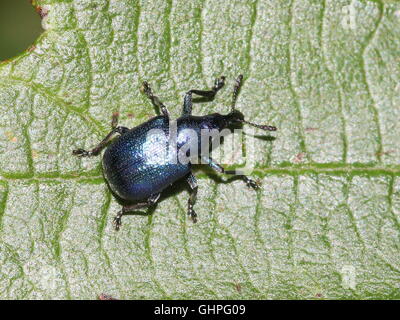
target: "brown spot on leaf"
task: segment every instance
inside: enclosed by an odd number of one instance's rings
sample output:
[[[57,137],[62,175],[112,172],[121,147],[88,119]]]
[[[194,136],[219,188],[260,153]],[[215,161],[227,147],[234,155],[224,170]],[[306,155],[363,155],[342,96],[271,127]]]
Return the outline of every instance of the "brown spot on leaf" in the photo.
[[[127,117],[130,119],[134,118],[134,114],[132,113],[127,113]]]
[[[237,292],[241,293],[242,288],[240,283],[235,283],[235,288]]]
[[[302,162],[304,160],[305,154],[306,153],[298,153],[295,157],[293,161],[293,162],[298,163]]]
[[[98,296],[98,300],[117,300],[119,299],[114,298],[110,295],[109,295],[102,293]]]
[[[48,15],[48,9],[46,9],[44,8],[39,5],[36,4],[38,3],[34,0],[30,0],[31,4],[34,6],[35,10],[40,16],[42,19]]]
[[[305,132],[311,132],[319,130],[319,128],[307,127],[309,128],[305,128]]]
[[[14,134],[12,132],[8,131],[4,133],[6,134],[5,135],[10,142],[16,143],[18,140],[18,138],[14,136]]]
[[[395,151],[393,150],[390,150],[386,151],[378,152],[377,151],[376,156],[382,156],[387,155],[385,156],[389,155]]]
[[[35,45],[31,45],[27,50],[29,52],[31,52],[35,50],[36,48],[36,46]]]

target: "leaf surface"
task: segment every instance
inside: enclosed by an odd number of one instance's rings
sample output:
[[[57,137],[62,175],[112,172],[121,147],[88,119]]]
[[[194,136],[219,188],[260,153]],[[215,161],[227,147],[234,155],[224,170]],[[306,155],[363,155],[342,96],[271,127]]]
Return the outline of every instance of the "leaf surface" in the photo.
[[[42,12],[45,31],[30,50],[0,66],[0,285],[0,297],[4,299],[53,298],[94,299],[102,292],[118,298],[139,299],[161,298],[280,299],[329,299],[400,298],[400,150],[399,146],[400,126],[400,5],[398,1],[266,1],[262,0],[230,1],[192,0],[184,1],[80,0],[70,1],[38,0],[34,3]],[[100,158],[78,159],[71,156],[72,149],[93,147],[108,131],[112,112],[119,111],[121,124],[132,128],[154,115],[154,109],[138,89],[146,79],[176,118],[181,112],[183,96],[187,90],[209,88],[217,76],[225,75],[229,82],[213,102],[194,105],[194,114],[228,111],[233,80],[241,72],[246,78],[237,105],[251,122],[275,124],[278,128],[274,141],[252,137],[257,147],[256,176],[263,181],[263,189],[255,193],[239,181],[217,183],[215,176],[199,170],[199,197],[195,207],[200,221],[194,225],[186,216],[187,192],[183,184],[166,194],[152,214],[125,217],[121,232],[114,232],[111,220],[120,207],[108,192],[101,173]]]

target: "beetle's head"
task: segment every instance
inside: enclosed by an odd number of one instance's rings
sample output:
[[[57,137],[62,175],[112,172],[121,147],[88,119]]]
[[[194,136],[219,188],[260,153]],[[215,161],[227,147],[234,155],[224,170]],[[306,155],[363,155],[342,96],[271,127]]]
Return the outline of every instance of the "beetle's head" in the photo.
[[[255,124],[245,120],[243,113],[236,109],[235,106],[238,94],[240,89],[243,76],[240,74],[236,81],[236,85],[235,85],[232,99],[231,110],[228,114],[224,115],[217,113],[211,114],[205,117],[206,121],[203,121],[207,128],[215,128],[219,130],[226,128],[232,129],[241,128],[245,124],[267,131],[275,131],[278,129],[274,126],[264,125]]]
[[[222,115],[223,121],[223,128],[227,128],[232,129],[242,128],[243,124],[242,122],[244,119],[244,115],[239,111],[235,109],[236,110],[233,110],[229,113],[225,115]]]
[[[233,123],[242,122],[244,120],[244,116],[239,110],[235,109],[234,109],[227,115],[227,119],[229,123]]]
[[[208,127],[214,128],[220,130],[227,128],[232,129],[237,128],[241,128],[242,126],[242,121],[244,121],[244,117],[242,113],[241,112],[237,110],[233,110],[233,111],[227,114],[223,115],[224,114],[215,113],[208,115],[205,117],[207,120],[206,122]]]

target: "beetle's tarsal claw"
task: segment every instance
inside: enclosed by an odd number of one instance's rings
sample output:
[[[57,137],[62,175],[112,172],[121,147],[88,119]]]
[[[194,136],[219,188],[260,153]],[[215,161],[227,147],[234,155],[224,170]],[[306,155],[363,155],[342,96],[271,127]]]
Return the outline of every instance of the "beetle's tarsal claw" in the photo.
[[[236,80],[235,89],[238,91],[240,89],[243,79],[243,75],[239,75],[237,79]]]
[[[261,185],[262,184],[258,181],[253,180],[246,177],[245,180],[247,187],[251,188],[255,190],[260,189]]]
[[[148,95],[152,92],[151,91],[150,87],[147,81],[143,81],[142,86],[141,85],[140,91],[141,91],[147,95]]]
[[[221,77],[216,79],[214,85],[214,91],[217,91],[223,87],[225,83],[225,76],[221,76]]]
[[[196,213],[190,205],[188,212],[188,214],[191,218],[194,224],[195,223],[197,222],[197,215]]]
[[[77,150],[73,150],[72,154],[79,157],[84,157],[89,155],[89,152],[83,149],[75,149]]]
[[[121,215],[118,214],[115,218],[114,216],[113,222],[114,228],[116,231],[120,231],[119,230],[122,224],[122,219]]]

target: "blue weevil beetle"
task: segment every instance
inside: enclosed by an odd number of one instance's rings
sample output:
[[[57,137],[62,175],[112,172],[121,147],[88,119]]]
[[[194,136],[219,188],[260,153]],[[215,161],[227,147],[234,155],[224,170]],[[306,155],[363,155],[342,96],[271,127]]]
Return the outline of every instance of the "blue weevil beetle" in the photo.
[[[73,151],[73,155],[81,157],[96,156],[108,145],[104,153],[102,162],[104,175],[113,194],[130,204],[123,206],[114,219],[115,230],[120,230],[122,216],[130,212],[153,205],[157,202],[162,191],[177,180],[185,177],[191,189],[191,193],[188,202],[188,213],[195,223],[197,216],[193,208],[196,199],[198,186],[196,179],[191,170],[191,163],[171,162],[169,157],[164,152],[167,145],[160,139],[149,139],[148,133],[154,129],[161,130],[167,137],[169,133],[170,123],[169,113],[166,107],[153,93],[148,83],[144,81],[142,89],[155,107],[161,109],[162,115],[157,116],[134,128],[130,129],[118,125],[118,114],[114,112],[112,120],[112,131],[95,147],[89,151],[78,149]],[[241,74],[237,79],[234,87],[231,110],[226,116],[216,113],[204,116],[192,116],[192,93],[212,100],[216,94],[224,85],[225,77],[221,77],[215,80],[215,84],[211,90],[190,90],[185,95],[182,116],[176,120],[176,133],[177,139],[175,147],[178,151],[184,143],[190,140],[186,133],[185,129],[191,129],[199,138],[202,129],[214,129],[221,130],[231,126],[245,123],[258,128],[269,131],[275,131],[277,127],[265,125],[259,125],[245,121],[242,113],[234,108],[243,78]],[[200,153],[201,160],[219,173],[237,175],[246,182],[249,187],[258,188],[258,184],[244,175],[239,175],[233,170],[226,170],[209,156]],[[200,149],[197,138],[195,147]],[[120,134],[118,138],[113,139],[116,134]]]

